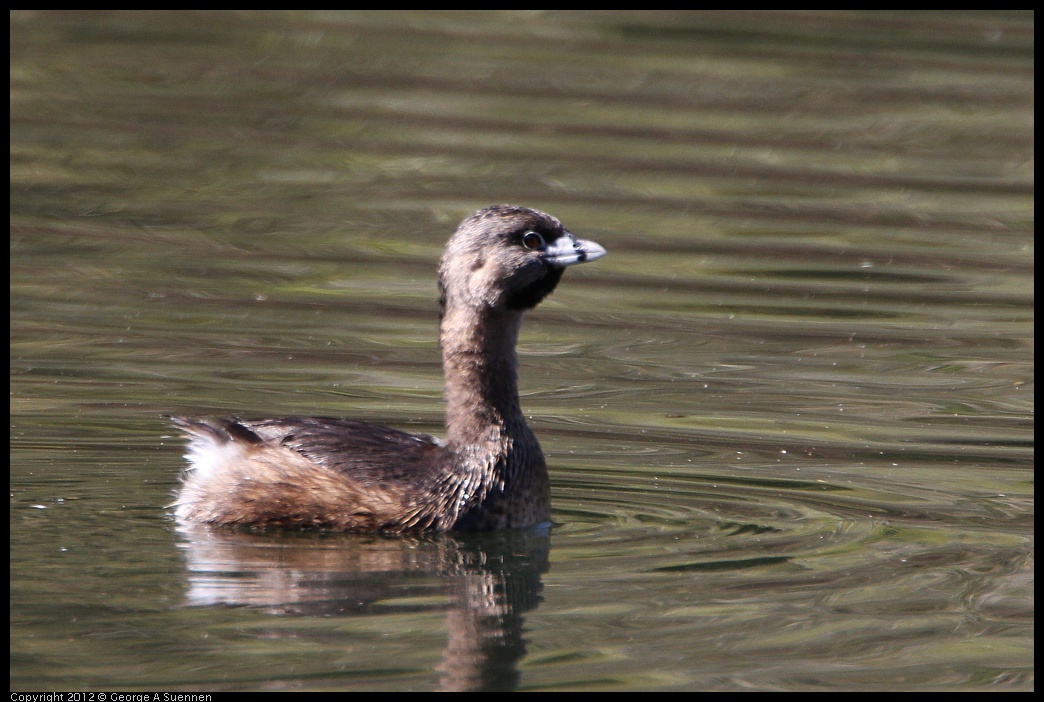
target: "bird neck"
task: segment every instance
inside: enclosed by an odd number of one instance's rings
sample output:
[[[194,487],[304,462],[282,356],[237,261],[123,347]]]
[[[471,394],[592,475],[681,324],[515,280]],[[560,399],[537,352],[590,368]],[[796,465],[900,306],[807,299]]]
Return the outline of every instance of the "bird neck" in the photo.
[[[535,440],[525,421],[520,405],[517,376],[518,365],[516,347],[523,315],[520,311],[495,311],[482,308],[477,315],[474,309],[449,306],[444,313],[440,330],[440,338],[446,383],[447,403],[447,444],[457,450],[490,450],[495,445],[502,447],[522,441]]]

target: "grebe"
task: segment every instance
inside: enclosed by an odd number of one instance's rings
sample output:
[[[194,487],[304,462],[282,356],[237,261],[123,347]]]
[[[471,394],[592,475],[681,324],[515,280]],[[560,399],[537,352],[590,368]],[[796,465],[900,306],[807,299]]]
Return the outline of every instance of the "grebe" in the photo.
[[[301,417],[270,419],[172,420],[190,439],[186,457],[191,464],[174,507],[176,516],[183,521],[235,526],[302,528],[375,532],[478,530],[528,527],[550,521],[549,479],[543,453],[522,412],[518,393],[516,345],[524,313],[552,293],[567,266],[596,260],[607,253],[599,244],[574,237],[556,218],[530,208],[502,205],[485,208],[464,219],[448,242],[439,267],[440,337],[447,396],[446,440],[348,419]]]

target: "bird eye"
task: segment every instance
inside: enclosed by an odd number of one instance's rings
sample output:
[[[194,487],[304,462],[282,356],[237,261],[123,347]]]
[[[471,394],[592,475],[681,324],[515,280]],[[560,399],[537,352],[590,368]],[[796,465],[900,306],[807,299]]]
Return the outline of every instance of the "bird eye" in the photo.
[[[535,231],[527,231],[523,236],[521,241],[525,248],[532,250],[543,248],[545,244],[543,237]]]

